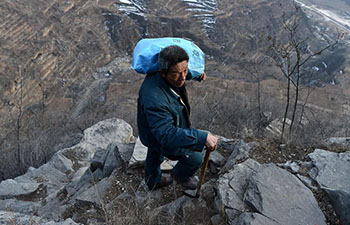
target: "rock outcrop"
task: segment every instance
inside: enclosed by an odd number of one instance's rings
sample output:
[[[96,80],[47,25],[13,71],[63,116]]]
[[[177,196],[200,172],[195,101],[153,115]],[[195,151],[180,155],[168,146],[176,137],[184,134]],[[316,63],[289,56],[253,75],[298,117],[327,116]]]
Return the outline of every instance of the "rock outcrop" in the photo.
[[[57,152],[49,162],[38,168],[29,168],[27,173],[14,179],[5,180],[0,183],[0,198],[3,199],[3,203],[7,208],[1,210],[8,210],[20,213],[27,213],[29,219],[33,215],[38,215],[39,221],[41,216],[44,221],[53,220],[63,220],[62,215],[73,202],[63,202],[61,201],[68,192],[70,186],[70,194],[76,194],[76,190],[72,191],[83,177],[83,174],[90,168],[90,161],[93,157],[97,149],[105,149],[106,151],[111,144],[119,144],[123,145],[133,142],[132,127],[124,121],[113,118],[100,122],[84,131],[84,136],[80,143],[70,148],[63,149]],[[81,200],[86,200],[90,186],[83,182],[79,190],[83,187],[87,190],[78,194]],[[21,220],[27,218],[19,215],[14,217],[15,223],[22,224],[26,224]],[[6,218],[7,213],[3,213],[1,219],[9,221],[7,216]],[[16,199],[24,199],[27,201],[21,201]]]
[[[183,195],[174,185],[150,193],[143,180],[143,173],[138,172],[144,164],[147,148],[133,138],[131,126],[122,120],[112,118],[101,122],[85,130],[83,139],[75,146],[58,151],[48,163],[38,168],[30,168],[25,175],[0,182],[0,224],[27,224],[31,223],[47,225],[97,224],[105,222],[112,224],[143,221],[149,224],[159,224],[160,218],[163,223],[174,222],[189,224],[208,224],[208,220],[214,225],[224,224],[233,225],[266,225],[327,224],[326,219],[318,204],[312,190],[320,190],[327,194],[339,219],[342,224],[349,224],[350,185],[349,180],[350,152],[335,153],[317,149],[309,155],[310,162],[297,162],[289,161],[283,164],[261,164],[249,157],[257,143],[247,143],[242,140],[231,140],[220,137],[219,150],[212,153],[210,160],[211,168],[211,179],[202,185],[200,199],[193,199]],[[170,170],[177,162],[167,162]],[[127,214],[134,214],[138,217],[132,218]],[[94,218],[102,212],[103,216]]]
[[[319,149],[316,149],[313,153],[309,154],[309,156],[313,165],[312,169],[309,172],[310,177],[314,179],[322,190],[326,193],[332,204],[342,224],[350,224],[350,152],[339,153],[335,153]]]

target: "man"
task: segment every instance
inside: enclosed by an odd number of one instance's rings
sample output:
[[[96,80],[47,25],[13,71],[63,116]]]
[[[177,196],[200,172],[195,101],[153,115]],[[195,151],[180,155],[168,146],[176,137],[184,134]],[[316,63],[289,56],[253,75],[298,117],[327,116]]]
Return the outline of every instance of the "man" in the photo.
[[[159,72],[148,74],[145,79],[139,91],[138,106],[138,125],[139,135],[142,143],[148,147],[145,170],[145,181],[150,190],[153,190],[172,183],[173,181],[172,177],[186,189],[196,189],[198,181],[192,176],[201,166],[203,160],[201,152],[205,146],[208,150],[212,151],[216,149],[218,139],[210,133],[200,130],[190,128],[190,108],[185,87],[185,81],[188,74],[188,63],[189,57],[184,49],[178,46],[174,45],[165,48],[160,52],[158,60],[159,68]],[[164,156],[172,160],[178,160],[178,162],[172,171],[172,176],[162,175],[159,165],[164,161]],[[199,78],[205,80],[206,76],[205,73]]]

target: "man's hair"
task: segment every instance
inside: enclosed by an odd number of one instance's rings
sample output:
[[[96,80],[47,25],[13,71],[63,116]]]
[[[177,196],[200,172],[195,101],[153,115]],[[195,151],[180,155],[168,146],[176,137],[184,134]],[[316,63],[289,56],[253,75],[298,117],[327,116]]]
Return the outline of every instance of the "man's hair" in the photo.
[[[165,73],[167,73],[169,69],[171,66],[183,61],[188,61],[189,59],[189,57],[185,50],[180,47],[176,45],[171,45],[161,50],[161,51],[159,54],[158,60],[159,70]]]

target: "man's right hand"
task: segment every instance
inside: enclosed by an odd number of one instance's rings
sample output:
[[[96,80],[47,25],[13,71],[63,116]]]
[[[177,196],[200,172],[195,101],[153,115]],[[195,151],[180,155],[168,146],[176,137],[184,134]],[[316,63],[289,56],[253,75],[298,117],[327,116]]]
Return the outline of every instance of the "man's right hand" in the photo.
[[[212,151],[216,150],[218,139],[218,138],[210,133],[209,132],[206,140],[206,144],[205,145],[208,150]]]

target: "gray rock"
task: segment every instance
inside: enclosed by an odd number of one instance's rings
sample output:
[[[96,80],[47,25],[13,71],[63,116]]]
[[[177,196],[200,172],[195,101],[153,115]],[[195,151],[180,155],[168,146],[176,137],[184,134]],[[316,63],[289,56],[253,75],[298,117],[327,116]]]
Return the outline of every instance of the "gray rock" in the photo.
[[[95,153],[92,159],[91,158],[90,169],[93,173],[97,168],[103,169],[104,163],[106,159],[107,155],[108,152],[104,149],[100,148],[98,148]]]
[[[250,179],[245,196],[245,202],[257,212],[283,225],[306,224],[311,224],[326,225],[325,218],[316,201],[311,191],[299,180],[292,174],[272,164],[269,165],[256,174]]]
[[[210,219],[212,225],[220,225],[224,224],[224,221],[221,215],[219,214],[215,214],[217,215],[212,216]]]
[[[41,203],[38,202],[24,201],[13,199],[9,199],[5,200],[0,200],[0,211],[5,211],[18,212],[26,214],[35,214],[41,206]]]
[[[266,127],[266,131],[270,133],[271,135],[279,137],[281,135],[283,126],[283,118],[281,119],[278,118],[274,120]],[[291,120],[287,118],[286,117],[285,130],[283,131],[287,132],[289,127],[291,123]]]
[[[349,177],[350,171],[350,152],[339,153],[335,153],[319,149],[316,149],[314,152],[308,155],[314,164],[314,168],[309,171],[309,175],[323,188],[328,188],[338,190],[350,191],[350,181]]]
[[[74,174],[71,179],[72,182],[79,181],[81,178],[85,173],[88,168],[89,170],[89,168],[87,165],[86,167],[82,167],[77,170]]]
[[[244,162],[240,164],[235,165],[229,172],[223,175],[218,179],[216,188],[217,190],[217,195],[215,199],[215,204],[217,211],[224,215],[225,213],[229,221],[233,221],[236,217],[248,208],[246,204],[243,199],[250,177],[259,171],[261,171],[264,166],[251,159],[249,159]]]
[[[253,145],[255,145],[255,143],[246,143],[242,140],[241,140],[237,142],[236,142],[233,149],[231,154],[227,160],[227,161],[223,168],[221,169],[220,174],[224,173],[232,169],[238,160],[239,161],[247,159],[249,157],[249,153]]]
[[[92,179],[92,174],[93,174],[90,168],[86,168],[85,172],[80,178],[78,181],[74,181],[67,184],[65,187],[68,193],[68,196],[71,196],[82,189],[82,187],[86,186],[89,187],[91,183]],[[97,173],[99,173],[99,170],[102,174],[103,173],[101,169],[96,169]]]
[[[117,143],[118,149],[119,155],[120,153],[121,160],[122,160],[124,164],[128,165],[129,162],[132,156],[135,145],[135,143],[131,142],[133,143]]]
[[[28,195],[34,192],[38,189],[39,185],[40,184],[34,181],[30,181],[26,182],[27,181],[21,181],[20,177],[18,177],[14,179],[9,179],[5,180],[0,183],[0,198],[4,199],[5,198],[11,198],[17,196],[24,195]]]
[[[181,197],[167,204],[154,209],[152,213],[152,221],[156,218],[162,215],[167,215],[169,219],[170,220],[174,221],[176,216],[177,215],[179,214],[182,206],[188,199],[188,197],[184,196]]]
[[[48,220],[60,221],[62,218],[62,214],[66,209],[74,204],[76,195],[80,198],[80,202],[90,202],[99,204],[99,195],[103,196],[104,192],[109,185],[108,179],[97,182],[102,178],[102,170],[96,170],[92,175],[90,170],[86,172],[90,166],[90,162],[95,153],[96,149],[107,149],[108,145],[119,143],[130,148],[129,143],[133,143],[134,139],[131,126],[124,121],[116,118],[111,118],[100,122],[89,128],[84,131],[84,136],[77,145],[58,151],[49,162],[37,168],[30,167],[26,174],[15,178],[6,180],[0,183],[0,198],[10,198],[20,196],[33,197],[33,200],[42,202],[29,202],[25,203],[17,200],[10,200],[2,201],[1,204],[19,212],[30,213],[36,211],[39,216]],[[40,188],[47,191],[40,193],[47,195],[37,199],[35,195]],[[56,223],[59,224],[70,224],[69,221],[66,223]],[[91,184],[99,182],[92,187]],[[21,224],[29,224],[27,221]],[[125,153],[125,158],[129,153]],[[23,217],[19,214],[22,219]]]
[[[30,224],[47,225],[78,225],[80,224],[74,222],[72,219],[68,219],[64,221],[61,222],[49,221],[45,219],[36,216],[23,214],[14,212],[8,212],[0,211],[0,224],[4,224],[5,225],[9,224],[24,225]]]
[[[334,190],[325,188],[323,190],[326,192],[335,211],[338,216],[339,219],[342,224],[350,224],[350,193],[345,191],[338,190]]]
[[[313,184],[313,180],[308,177],[298,174],[296,174],[296,175],[304,185],[305,185],[309,188],[314,190],[318,190],[319,188]]]
[[[224,165],[226,161],[226,159],[217,151],[213,151],[212,153],[211,151],[210,157],[210,161],[216,166],[220,166],[220,167]]]
[[[91,160],[91,159],[97,148],[107,149],[108,145],[112,143],[129,143],[133,142],[133,137],[132,133],[133,131],[131,126],[123,120],[114,118],[111,118],[100,122],[85,130],[84,131],[84,136],[79,144],[80,154],[79,159],[87,161]]]
[[[4,225],[11,224],[19,224],[23,225],[28,224],[41,224],[44,222],[48,222],[40,217],[27,215],[15,212],[12,212],[0,211],[0,224]]]
[[[107,177],[111,175],[114,169],[120,168],[123,166],[123,162],[119,153],[118,147],[117,144],[113,143],[108,146],[108,151],[105,163],[104,162],[103,173],[104,177]]]
[[[78,195],[76,198],[77,203],[80,204],[84,204],[88,203],[89,204],[93,204],[97,206],[100,206],[105,203],[102,202],[104,196],[105,196],[107,190],[110,186],[112,183],[110,179],[108,178],[104,178],[103,180],[92,186],[92,187],[85,191],[79,194]]]
[[[299,172],[300,167],[297,162],[289,161],[285,162],[287,163],[281,164],[276,164],[279,166],[290,171],[291,172],[295,174]]]
[[[146,159],[147,153],[147,147],[143,145],[139,137],[138,137],[136,142],[132,156],[129,163],[129,167],[135,167],[139,166],[144,165]]]
[[[205,224],[210,220],[209,213],[210,213],[206,203],[207,202],[202,199],[204,198],[194,199],[187,197],[187,201],[185,201],[181,208],[180,216],[181,214],[182,216],[182,221],[186,221],[187,224]]]
[[[201,224],[208,221],[211,218],[206,218],[209,213],[205,202],[202,198],[196,199],[191,198],[186,196],[183,196],[167,204],[159,207],[153,210],[151,215],[152,219],[151,221],[155,221],[156,218],[162,217],[168,221],[161,221],[166,224],[178,220],[183,220],[187,222],[185,223],[192,224]]]
[[[309,154],[309,158],[310,158],[314,166],[309,172],[309,174],[327,194],[340,221],[344,224],[350,223],[349,202],[344,200],[349,199],[350,193],[350,152],[339,153],[335,153],[319,149],[316,149],[313,153]]]
[[[68,218],[68,219],[62,222],[56,222],[52,221],[41,224],[43,225],[80,225],[80,223],[77,223],[72,220],[73,219]]]
[[[244,213],[239,216],[239,218],[233,223],[236,225],[283,225],[265,216],[258,213]],[[297,224],[296,222],[295,224]]]
[[[332,146],[334,145],[338,146],[349,147],[350,145],[350,137],[332,137],[330,138],[325,140],[324,143],[325,144],[328,146]]]
[[[60,192],[63,190],[59,190],[49,194],[45,199],[41,208],[40,207],[37,213],[38,215],[39,216],[48,220],[53,220],[58,221],[62,219],[61,217],[63,212],[67,209],[68,205],[66,205],[62,202],[61,201],[59,195],[64,194],[64,193]]]
[[[25,175],[29,177],[34,180],[36,180],[45,185],[47,188],[48,193],[54,192],[54,191],[58,190],[66,184],[69,180],[66,174],[55,168],[51,163],[48,163],[41,166],[37,169],[33,168],[26,173]]]
[[[63,151],[60,151],[56,153],[48,163],[51,166],[60,171],[63,173],[67,173],[73,171],[73,164],[71,160],[65,156]]]

